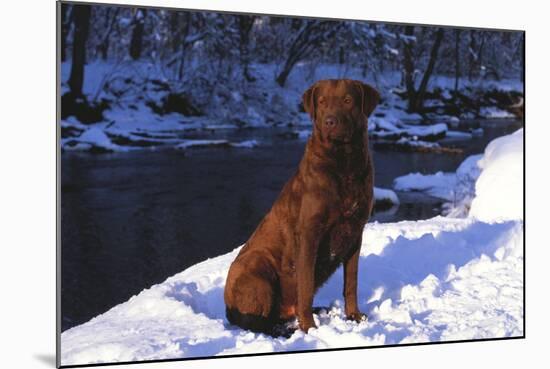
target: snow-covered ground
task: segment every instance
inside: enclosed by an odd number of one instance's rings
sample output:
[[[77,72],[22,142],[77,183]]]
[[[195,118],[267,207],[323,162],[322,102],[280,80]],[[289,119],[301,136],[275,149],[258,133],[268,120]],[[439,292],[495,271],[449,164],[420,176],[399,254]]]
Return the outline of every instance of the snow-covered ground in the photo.
[[[518,336],[523,336],[524,311],[523,300],[523,130],[493,141],[482,156],[468,158],[458,170],[460,181],[454,181],[443,175],[430,176],[441,186],[469,186],[474,194],[460,198],[464,217],[436,217],[428,220],[366,225],[364,230],[359,269],[359,306],[369,319],[360,323],[346,321],[343,312],[341,267],[317,293],[314,305],[327,307],[314,316],[318,328],[305,333],[297,331],[289,338],[275,338],[242,330],[227,323],[224,312],[223,291],[227,270],[239,250],[202,262],[148,289],[86,323],[63,332],[61,336],[61,361],[63,365],[176,358],[344,347]]]

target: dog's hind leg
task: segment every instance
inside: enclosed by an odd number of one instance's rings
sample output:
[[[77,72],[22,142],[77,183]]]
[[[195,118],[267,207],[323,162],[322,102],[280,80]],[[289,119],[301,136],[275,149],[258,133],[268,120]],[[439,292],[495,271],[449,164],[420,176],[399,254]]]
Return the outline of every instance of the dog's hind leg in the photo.
[[[248,330],[270,334],[274,326],[278,320],[278,308],[277,281],[276,276],[268,272],[271,268],[265,266],[266,261],[250,254],[247,259],[238,261],[233,263],[229,272],[224,293],[224,297],[226,305],[226,315],[229,322]]]

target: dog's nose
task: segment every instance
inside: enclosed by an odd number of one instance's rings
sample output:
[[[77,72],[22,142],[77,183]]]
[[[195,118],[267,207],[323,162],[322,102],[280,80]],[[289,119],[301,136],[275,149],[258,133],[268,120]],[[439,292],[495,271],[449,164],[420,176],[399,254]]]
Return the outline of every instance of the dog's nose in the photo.
[[[335,126],[338,122],[337,118],[334,116],[328,116],[325,120],[325,124],[330,127],[331,127]]]

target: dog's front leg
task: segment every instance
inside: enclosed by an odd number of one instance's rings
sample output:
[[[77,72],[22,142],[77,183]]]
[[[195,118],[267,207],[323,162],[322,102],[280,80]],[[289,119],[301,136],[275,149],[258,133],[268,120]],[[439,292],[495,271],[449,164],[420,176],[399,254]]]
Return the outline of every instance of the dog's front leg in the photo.
[[[297,313],[300,329],[306,332],[311,328],[316,328],[312,312],[312,307],[315,288],[315,268],[317,253],[326,214],[322,208],[322,201],[310,196],[303,199],[298,224],[298,228],[296,238],[297,244],[295,250],[297,289]]]
[[[361,246],[361,236],[354,251],[349,258],[344,261],[344,288],[345,310],[347,319],[353,320],[358,322],[366,318],[366,315],[359,311],[357,301],[357,290],[358,268],[358,263]]]

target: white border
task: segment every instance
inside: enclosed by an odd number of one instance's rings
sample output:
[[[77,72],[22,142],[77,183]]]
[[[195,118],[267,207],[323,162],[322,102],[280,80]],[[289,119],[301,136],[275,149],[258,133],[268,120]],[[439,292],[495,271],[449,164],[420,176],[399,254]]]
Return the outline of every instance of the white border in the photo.
[[[0,114],[1,201],[0,246],[2,263],[0,328],[2,343],[2,367],[53,367],[55,348],[55,66],[55,5],[53,0],[27,0],[5,3],[0,14],[0,33],[2,40],[0,92],[2,96]],[[547,36],[549,35],[544,2],[458,0],[450,1],[360,1],[340,0],[336,2],[281,0],[270,2],[246,0],[205,0],[201,1],[149,0],[121,1],[120,3],[207,9],[420,23],[516,29],[525,29],[527,33],[527,127],[526,131],[527,153],[527,340],[520,340],[348,351],[193,361],[118,367],[143,368],[221,368],[232,366],[247,368],[304,366],[312,368],[346,365],[374,368],[386,367],[459,368],[486,367],[509,368],[529,365],[546,356],[548,327],[547,308],[549,246],[545,232],[546,224],[548,148],[548,67],[550,59]]]

